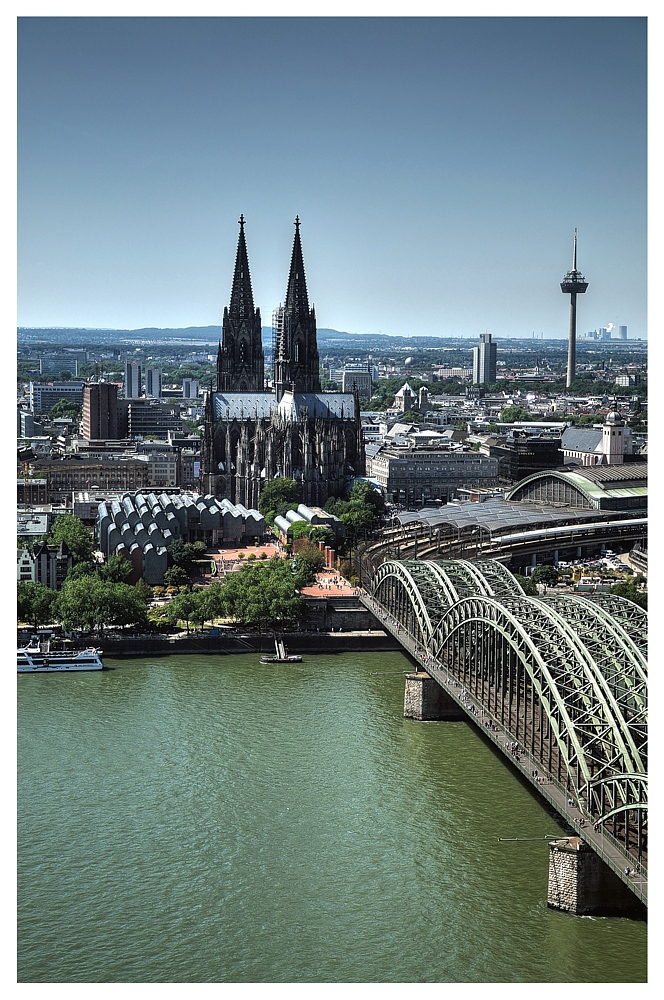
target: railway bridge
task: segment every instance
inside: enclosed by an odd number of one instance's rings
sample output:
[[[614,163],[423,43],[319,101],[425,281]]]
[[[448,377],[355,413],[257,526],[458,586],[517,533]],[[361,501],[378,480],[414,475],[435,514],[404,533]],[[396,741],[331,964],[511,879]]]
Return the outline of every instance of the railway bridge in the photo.
[[[565,594],[529,597],[503,563],[489,558],[472,561],[463,559],[430,559],[388,560],[377,568],[362,600],[419,665],[405,683],[433,686],[442,713],[419,717],[440,718],[459,711],[476,724],[569,826],[571,847],[609,868],[610,890],[647,904],[647,617],[644,611],[630,601],[611,595],[580,596]],[[552,864],[550,859],[549,899],[551,903]]]

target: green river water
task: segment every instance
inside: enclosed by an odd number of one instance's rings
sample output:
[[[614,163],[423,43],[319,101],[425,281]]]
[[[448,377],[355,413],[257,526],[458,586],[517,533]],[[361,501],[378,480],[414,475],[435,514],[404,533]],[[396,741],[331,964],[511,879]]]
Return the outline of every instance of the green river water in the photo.
[[[25,983],[149,983],[470,983],[645,982],[647,924],[626,919],[580,918],[551,911],[546,906],[548,852],[545,842],[499,843],[498,837],[546,837],[563,829],[474,728],[465,723],[419,723],[402,718],[405,658],[397,653],[306,656],[299,666],[260,666],[257,656],[194,656],[107,661],[112,670],[88,674],[18,676],[18,981]]]

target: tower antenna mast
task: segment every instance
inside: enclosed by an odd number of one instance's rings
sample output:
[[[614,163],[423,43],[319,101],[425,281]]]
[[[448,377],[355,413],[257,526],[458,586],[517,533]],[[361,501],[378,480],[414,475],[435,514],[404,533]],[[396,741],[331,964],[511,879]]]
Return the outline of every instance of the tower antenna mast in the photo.
[[[577,269],[577,230],[575,227],[573,246],[573,265],[572,270],[566,273],[561,284],[561,291],[565,294],[570,294],[570,310],[568,352],[567,374],[566,383],[567,389],[571,386],[575,378],[576,360],[576,296],[586,292],[588,285],[584,277]]]

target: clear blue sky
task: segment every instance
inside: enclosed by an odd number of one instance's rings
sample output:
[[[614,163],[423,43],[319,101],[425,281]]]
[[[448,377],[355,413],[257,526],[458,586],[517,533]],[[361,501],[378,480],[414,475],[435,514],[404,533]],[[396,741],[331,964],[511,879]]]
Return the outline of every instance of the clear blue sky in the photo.
[[[292,18],[28,17],[18,21],[18,325],[138,328],[218,324],[229,297],[240,213],[244,213],[255,300],[269,326],[272,308],[284,299],[295,215],[299,214],[310,298],[316,306],[318,325],[352,332],[474,337],[478,335],[567,337],[568,303],[558,284],[571,265],[573,228],[579,231],[579,265],[590,284],[578,307],[578,331],[626,323],[631,337],[646,337],[646,219],[647,34],[645,17]]]

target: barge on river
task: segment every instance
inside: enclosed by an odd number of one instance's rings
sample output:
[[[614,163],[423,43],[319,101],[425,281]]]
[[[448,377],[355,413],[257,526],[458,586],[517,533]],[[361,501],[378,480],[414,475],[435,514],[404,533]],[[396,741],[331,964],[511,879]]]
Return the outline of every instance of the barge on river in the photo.
[[[302,661],[302,655],[290,654],[289,655],[283,640],[275,636],[275,655],[264,654],[260,658],[260,663],[298,663]]]

